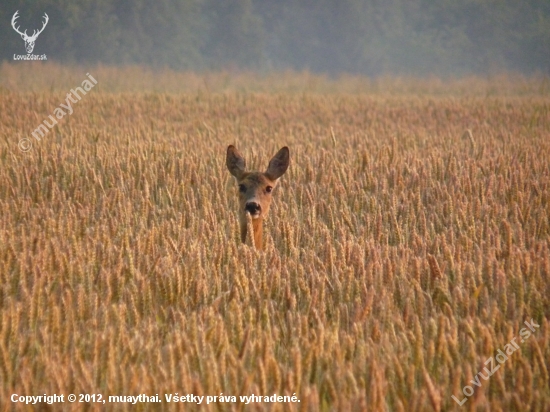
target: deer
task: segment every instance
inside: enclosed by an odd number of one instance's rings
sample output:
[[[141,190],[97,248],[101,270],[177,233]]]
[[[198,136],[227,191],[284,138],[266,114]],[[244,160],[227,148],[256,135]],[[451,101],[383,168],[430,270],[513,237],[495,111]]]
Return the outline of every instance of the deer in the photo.
[[[16,27],[16,21],[19,16],[18,15],[19,11],[17,10],[13,16],[11,23],[14,30],[21,35],[22,38],[25,42],[25,47],[28,54],[32,53],[34,48],[36,39],[46,26],[49,20],[48,16],[45,12],[43,17],[45,20],[41,29],[39,30],[34,30],[32,36],[27,36],[27,29],[23,32],[19,31],[19,26]]]
[[[244,158],[232,144],[227,147],[226,164],[229,171],[236,179],[238,186],[239,210],[240,233],[242,243],[246,243],[248,223],[247,222],[247,215],[251,217],[253,233],[253,243],[255,248],[259,250],[263,249],[262,237],[263,227],[263,221],[269,211],[272,199],[273,190],[276,186],[279,178],[287,171],[290,161],[290,155],[288,147],[285,146],[278,151],[269,162],[266,172],[250,171],[246,171],[246,163]]]

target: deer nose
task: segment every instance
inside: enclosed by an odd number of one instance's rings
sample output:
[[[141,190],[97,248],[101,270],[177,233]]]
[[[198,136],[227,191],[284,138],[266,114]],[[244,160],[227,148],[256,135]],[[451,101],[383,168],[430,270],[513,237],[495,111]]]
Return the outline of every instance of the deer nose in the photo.
[[[261,207],[258,203],[254,202],[247,202],[245,206],[245,211],[247,211],[253,215],[258,213],[261,211]]]

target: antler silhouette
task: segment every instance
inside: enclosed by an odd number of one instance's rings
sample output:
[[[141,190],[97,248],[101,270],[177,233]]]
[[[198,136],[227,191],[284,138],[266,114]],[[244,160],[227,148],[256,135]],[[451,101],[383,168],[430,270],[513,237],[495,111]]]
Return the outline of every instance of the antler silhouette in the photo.
[[[18,9],[14,15],[13,15],[11,23],[14,30],[18,33],[23,37],[28,37],[25,29],[25,32],[21,32],[19,29],[19,25],[18,27],[15,26],[17,18],[19,17],[18,14]]]
[[[41,29],[40,30],[36,32],[36,30],[33,31],[33,35],[31,37],[32,39],[36,39],[39,34],[43,31],[47,24],[49,20],[49,18],[47,14],[45,12],[43,18],[45,18],[45,20]]]
[[[29,41],[35,40],[42,31],[43,31],[47,24],[49,20],[47,13],[44,13],[43,19],[44,18],[46,19],[45,20],[41,29],[37,31],[38,30],[34,30],[32,36],[28,36],[25,29],[24,33],[19,30],[19,26],[16,27],[16,21],[19,16],[18,13],[18,9],[14,15],[13,15],[11,23],[14,30],[18,33],[26,40],[31,40]]]

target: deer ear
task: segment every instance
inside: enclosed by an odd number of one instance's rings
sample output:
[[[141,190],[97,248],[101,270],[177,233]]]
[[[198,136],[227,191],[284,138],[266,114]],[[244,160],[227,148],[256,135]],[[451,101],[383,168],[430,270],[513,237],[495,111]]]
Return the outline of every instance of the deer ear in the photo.
[[[232,144],[227,149],[226,161],[226,165],[230,173],[238,179],[244,173],[246,165],[245,159],[243,157]]]
[[[286,147],[281,148],[270,161],[266,173],[270,179],[275,180],[282,176],[286,171],[289,165],[290,160],[289,151],[288,147],[284,146]]]

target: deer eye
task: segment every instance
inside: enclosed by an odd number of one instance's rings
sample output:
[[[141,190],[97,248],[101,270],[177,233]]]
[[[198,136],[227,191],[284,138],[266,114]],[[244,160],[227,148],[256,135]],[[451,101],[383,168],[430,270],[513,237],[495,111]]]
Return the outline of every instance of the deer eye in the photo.
[[[267,186],[266,188],[266,192],[270,193],[272,190],[273,189],[272,186]]]
[[[239,187],[239,191],[243,193],[246,192],[246,186],[244,184],[240,184]]]

